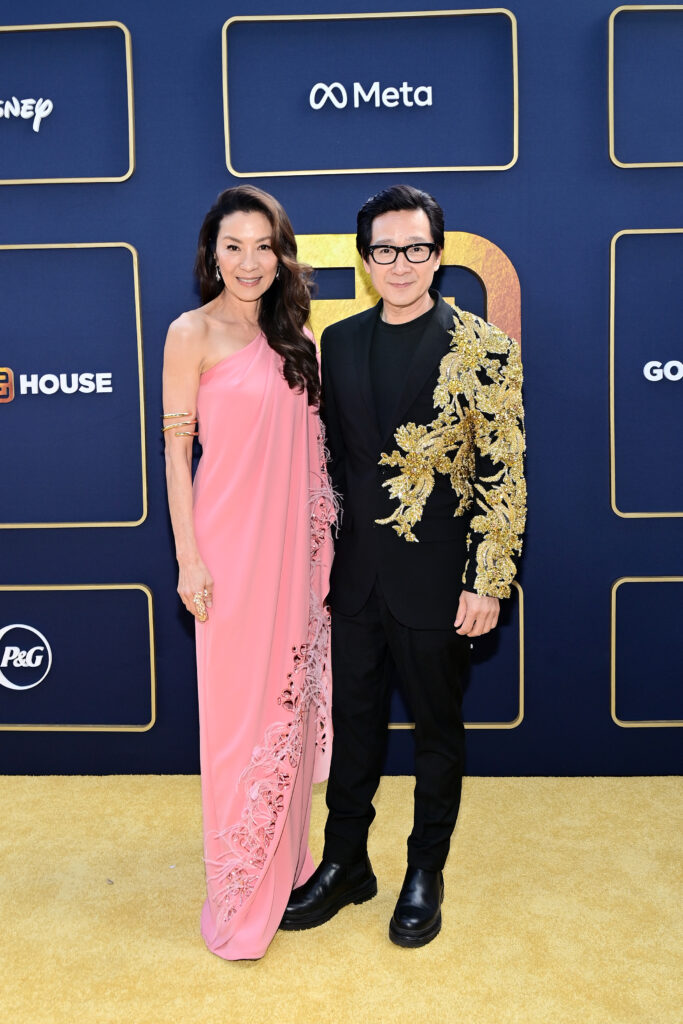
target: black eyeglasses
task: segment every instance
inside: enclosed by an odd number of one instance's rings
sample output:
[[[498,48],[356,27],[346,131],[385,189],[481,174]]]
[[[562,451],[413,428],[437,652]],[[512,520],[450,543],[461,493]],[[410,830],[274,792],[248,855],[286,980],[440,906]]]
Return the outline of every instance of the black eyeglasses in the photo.
[[[416,243],[406,246],[397,246],[386,244],[373,245],[368,247],[368,253],[375,263],[382,265],[393,264],[397,259],[399,254],[403,253],[408,261],[412,263],[420,263],[428,261],[438,246],[434,243]]]

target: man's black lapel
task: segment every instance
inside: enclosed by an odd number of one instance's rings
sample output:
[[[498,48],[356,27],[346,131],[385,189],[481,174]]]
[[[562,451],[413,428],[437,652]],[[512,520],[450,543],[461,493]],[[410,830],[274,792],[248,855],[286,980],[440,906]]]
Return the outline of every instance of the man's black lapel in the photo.
[[[400,394],[390,419],[391,427],[387,436],[384,440],[383,451],[391,441],[397,426],[403,423],[407,412],[426,382],[448,350],[450,339],[447,333],[453,329],[453,309],[434,291],[430,291],[436,299],[436,305],[432,316],[414,352],[407,371],[405,384]]]
[[[375,433],[378,445],[381,439],[371,381],[370,370],[370,355],[372,338],[375,326],[380,314],[381,300],[379,303],[356,318],[354,324],[355,335],[352,342],[354,347],[354,358],[360,397],[367,409],[368,421]]]

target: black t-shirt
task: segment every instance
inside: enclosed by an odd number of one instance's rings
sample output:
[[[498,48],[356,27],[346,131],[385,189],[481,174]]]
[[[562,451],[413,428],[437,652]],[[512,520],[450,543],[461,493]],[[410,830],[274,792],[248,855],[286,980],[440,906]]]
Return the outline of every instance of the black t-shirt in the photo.
[[[401,324],[388,324],[379,317],[373,333],[370,356],[370,375],[378,422],[383,438],[395,424],[390,421],[405,383],[411,359],[433,313],[435,307],[411,321]]]

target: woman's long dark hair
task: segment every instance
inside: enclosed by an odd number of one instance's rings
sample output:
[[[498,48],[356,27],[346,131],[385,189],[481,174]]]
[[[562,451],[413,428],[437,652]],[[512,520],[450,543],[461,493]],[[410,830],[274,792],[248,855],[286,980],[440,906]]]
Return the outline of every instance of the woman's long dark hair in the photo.
[[[315,344],[302,332],[310,314],[310,288],[311,268],[298,262],[296,239],[289,219],[280,203],[267,193],[251,185],[241,185],[222,192],[204,219],[199,235],[194,271],[199,283],[202,305],[215,298],[224,290],[223,281],[216,278],[216,243],[219,226],[224,217],[235,212],[261,212],[267,217],[272,229],[271,244],[279,264],[279,275],[261,298],[259,324],[269,344],[283,359],[283,375],[290,388],[299,393],[307,390],[308,404],[318,406],[320,398],[320,384]]]

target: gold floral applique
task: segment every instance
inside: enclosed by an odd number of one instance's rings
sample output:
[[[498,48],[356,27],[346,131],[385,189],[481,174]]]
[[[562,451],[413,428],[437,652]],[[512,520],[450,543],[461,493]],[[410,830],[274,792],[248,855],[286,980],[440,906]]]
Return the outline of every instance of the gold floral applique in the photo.
[[[524,435],[521,393],[522,373],[518,344],[497,328],[466,312],[456,309],[450,350],[441,361],[438,381],[434,391],[435,419],[428,425],[405,424],[394,435],[399,450],[382,454],[378,464],[398,469],[398,473],[383,483],[398,506],[390,516],[376,523],[391,526],[405,541],[418,542],[412,528],[421,520],[426,503],[434,487],[436,472],[448,475],[459,502],[455,515],[461,516],[474,505],[468,538],[468,554],[476,558],[475,592],[507,598],[515,571],[513,555],[520,552],[526,513],[526,490],[523,471]]]

